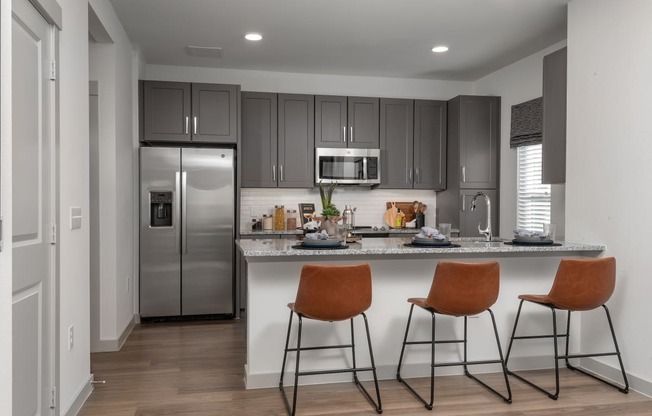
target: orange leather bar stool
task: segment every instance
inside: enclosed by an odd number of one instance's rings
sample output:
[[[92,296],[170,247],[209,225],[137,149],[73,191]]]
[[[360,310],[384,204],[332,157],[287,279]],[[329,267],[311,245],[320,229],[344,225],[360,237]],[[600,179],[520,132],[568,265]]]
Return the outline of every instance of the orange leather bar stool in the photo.
[[[288,304],[290,316],[279,385],[285,403],[290,415],[294,415],[296,411],[298,380],[300,376],[353,372],[353,381],[378,413],[382,413],[381,402],[367,318],[364,312],[370,307],[372,298],[371,271],[369,264],[349,266],[334,266],[306,265],[302,268],[298,290],[295,302]],[[350,321],[351,344],[306,347],[301,345],[303,318],[325,321]],[[340,348],[351,348],[352,367],[348,368],[330,370],[300,371],[300,357],[302,351]],[[363,316],[365,326],[371,365],[367,367],[357,367],[356,362],[353,317]],[[296,357],[292,406],[290,406],[283,384],[284,374],[288,352],[296,352]],[[375,402],[358,379],[357,372],[372,371],[376,392]],[[288,348],[294,313],[298,316],[297,348]]]
[[[427,298],[411,298],[407,300],[411,305],[397,371],[397,380],[402,383],[424,404],[427,409],[432,410],[434,399],[434,372],[436,367],[453,366],[463,366],[465,375],[474,380],[503,399],[507,403],[512,403],[512,396],[501,348],[494,315],[490,308],[497,299],[499,291],[499,266],[498,262],[476,263],[438,262],[431,288]],[[467,355],[467,318],[485,311],[489,312],[492,322],[498,351],[499,359],[495,360],[469,361]],[[430,385],[430,399],[428,402],[420,395],[400,375],[406,345],[427,344],[431,344]],[[497,364],[501,364],[507,390],[507,395],[503,395],[477,378],[469,372],[467,366],[483,364]],[[445,315],[457,317],[464,317],[464,337],[460,340],[435,340],[435,315]],[[426,341],[408,341],[408,337],[414,306],[417,306],[431,314],[431,339]],[[435,344],[459,343],[463,344],[463,361],[455,362],[435,363]]]
[[[628,393],[629,387],[609,311],[605,304],[612,294],[615,286],[616,260],[612,257],[601,259],[563,259],[559,266],[550,292],[546,295],[533,295],[527,294],[519,296],[520,302],[505,361],[508,362],[514,340],[548,338],[553,338],[555,365],[555,393],[550,392],[508,369],[508,374],[512,375],[547,395],[555,401],[559,394],[559,369],[558,360],[564,359],[567,368],[584,374],[616,388],[623,393]],[[615,348],[614,352],[583,354],[569,354],[570,324],[571,312],[592,310],[602,306],[605,312]],[[515,336],[523,304],[526,301],[550,308],[552,315],[553,335],[545,335]],[[610,356],[617,355],[624,382],[624,387],[607,381],[570,364],[569,359],[589,357]],[[556,310],[567,310],[566,334],[557,334]],[[566,338],[565,354],[559,355],[557,342],[559,338]]]

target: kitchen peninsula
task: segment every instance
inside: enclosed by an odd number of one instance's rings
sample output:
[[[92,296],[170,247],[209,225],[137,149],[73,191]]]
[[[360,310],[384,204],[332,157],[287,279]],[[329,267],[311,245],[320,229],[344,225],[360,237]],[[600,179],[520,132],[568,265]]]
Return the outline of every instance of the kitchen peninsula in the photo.
[[[469,239],[454,239],[455,247],[414,247],[404,245],[410,242],[410,237],[364,239],[358,243],[350,243],[348,248],[331,250],[303,250],[292,247],[300,242],[295,240],[273,239],[238,240],[237,244],[247,262],[247,362],[245,372],[247,389],[277,386],[289,316],[287,304],[295,299],[301,267],[307,263],[350,264],[369,263],[372,269],[373,287],[373,303],[367,312],[379,379],[394,379],[409,308],[408,297],[427,297],[437,262],[443,260],[476,262],[498,260],[501,268],[501,292],[493,309],[496,318],[504,353],[518,304],[518,295],[524,293],[547,293],[561,258],[575,256],[598,257],[606,247],[598,244],[561,243],[550,246],[520,246]],[[493,338],[489,315],[483,314],[469,320],[471,338],[468,345],[469,357],[476,359],[488,359],[497,356],[495,344],[485,341]],[[515,369],[551,367],[550,345],[530,345],[513,352],[509,365]],[[329,323],[311,322],[303,328],[305,344],[346,342],[350,332],[347,323],[336,323],[337,331],[321,331]],[[343,358],[348,359],[348,353],[332,351],[302,354],[302,367],[324,369],[341,367]],[[405,377],[420,377],[429,374],[429,350],[427,346],[408,354],[403,372]],[[461,335],[462,321],[441,317],[437,322],[438,339],[450,339]],[[523,320],[528,320],[524,327],[547,328],[549,315],[543,310],[524,310]],[[429,315],[415,313],[411,337],[425,339],[429,331]],[[437,349],[438,360],[458,360],[458,347],[446,345]],[[347,381],[350,374],[313,379],[306,377],[305,383]],[[356,322],[356,343],[359,348],[367,349],[361,322]],[[459,374],[459,368],[447,368],[437,374]],[[484,366],[479,372],[499,371],[497,367]],[[296,342],[296,327],[289,343]],[[360,353],[360,360],[367,360],[369,355]],[[292,359],[286,370],[293,368]]]

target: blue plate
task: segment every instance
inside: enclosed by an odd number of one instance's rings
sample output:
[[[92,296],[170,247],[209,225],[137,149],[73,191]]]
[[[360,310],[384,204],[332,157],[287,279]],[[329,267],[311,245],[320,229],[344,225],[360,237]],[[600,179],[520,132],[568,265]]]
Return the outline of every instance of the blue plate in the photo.
[[[307,247],[313,248],[318,247],[322,248],[331,247],[337,247],[343,244],[337,239],[330,239],[325,240],[315,239],[304,239],[302,242],[302,246]]]
[[[417,239],[416,238],[412,240],[412,244],[416,246],[450,246],[452,241],[448,240],[435,240],[429,239],[431,240]]]

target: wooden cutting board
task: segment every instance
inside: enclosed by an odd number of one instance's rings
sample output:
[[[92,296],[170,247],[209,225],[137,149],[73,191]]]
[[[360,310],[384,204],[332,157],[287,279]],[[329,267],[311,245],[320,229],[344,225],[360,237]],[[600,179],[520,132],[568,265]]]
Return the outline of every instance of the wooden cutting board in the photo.
[[[412,221],[414,218],[413,201],[409,202],[386,202],[386,208],[388,209],[392,207],[392,203],[395,204],[396,208],[400,209],[405,215],[406,222]]]

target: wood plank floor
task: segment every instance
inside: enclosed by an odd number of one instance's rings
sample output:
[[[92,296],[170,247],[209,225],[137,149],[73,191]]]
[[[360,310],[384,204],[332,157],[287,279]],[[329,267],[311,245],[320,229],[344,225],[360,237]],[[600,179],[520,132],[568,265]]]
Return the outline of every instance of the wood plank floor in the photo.
[[[96,380],[105,380],[107,384],[97,385],[79,415],[194,415],[287,415],[279,392],[276,388],[245,391],[243,380],[245,357],[245,322],[241,320],[136,325],[120,352],[91,354],[91,367]],[[434,411],[430,412],[420,405],[404,387],[394,380],[380,381],[383,415],[571,415],[652,415],[652,399],[633,392],[626,395],[584,376],[565,370],[561,374],[561,398],[553,401],[515,379],[510,379],[514,401],[510,406],[464,376],[438,377],[436,383],[436,401]],[[297,415],[374,415],[374,411],[352,383],[300,387]],[[534,372],[532,378],[550,386],[553,382],[552,371]],[[484,380],[502,387],[500,375],[487,375]],[[413,385],[426,389],[428,379],[418,379]]]

